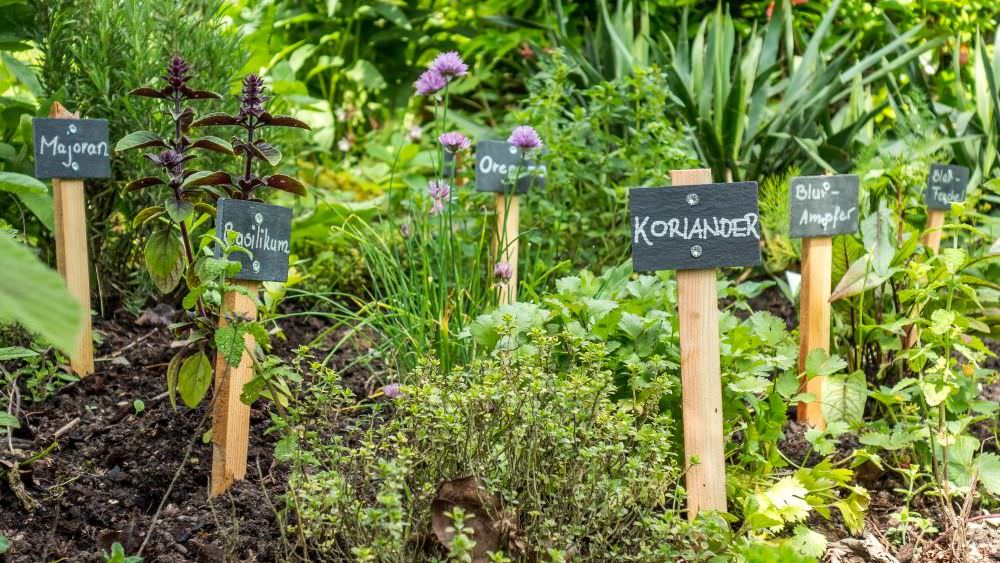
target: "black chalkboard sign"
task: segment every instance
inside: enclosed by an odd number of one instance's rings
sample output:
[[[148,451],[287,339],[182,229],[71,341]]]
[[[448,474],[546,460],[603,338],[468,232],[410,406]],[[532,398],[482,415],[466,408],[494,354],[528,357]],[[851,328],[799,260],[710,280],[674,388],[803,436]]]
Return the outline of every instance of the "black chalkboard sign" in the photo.
[[[859,178],[855,175],[829,175],[818,176],[792,177],[789,186],[790,210],[790,236],[794,238],[821,237],[853,233],[857,231],[859,218],[858,213]]]
[[[104,119],[70,119],[34,118],[32,122],[33,130],[35,165],[35,177],[40,178],[106,178],[110,176],[109,139],[108,121]]]
[[[758,265],[761,261],[758,201],[758,187],[756,182],[712,184],[665,188],[634,188],[629,191],[629,200],[632,223],[632,258],[634,271],[676,270]]]
[[[925,195],[925,203],[929,209],[949,209],[952,202],[964,201],[970,174],[967,167],[953,165],[931,164]]]
[[[545,164],[539,164],[533,159],[524,160],[518,148],[504,141],[480,141],[476,146],[476,190],[483,192],[497,192],[501,193],[511,191],[511,184],[516,178],[517,182],[517,193],[526,193],[530,187],[536,188],[544,186],[545,176]]]
[[[291,235],[291,209],[283,207],[235,199],[219,199],[217,205],[216,236],[222,240],[227,240],[228,232],[236,232],[235,244],[250,251],[253,257],[238,251],[229,254],[228,259],[241,262],[242,270],[232,278],[240,280],[273,281],[286,281],[288,272]],[[220,255],[220,250],[216,249],[216,255]]]

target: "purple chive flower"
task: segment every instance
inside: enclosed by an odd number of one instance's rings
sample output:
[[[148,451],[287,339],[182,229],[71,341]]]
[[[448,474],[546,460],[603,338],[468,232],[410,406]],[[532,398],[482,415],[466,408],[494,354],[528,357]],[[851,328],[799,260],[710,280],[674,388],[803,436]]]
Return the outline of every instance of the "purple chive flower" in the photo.
[[[461,150],[468,149],[471,145],[470,140],[461,133],[456,131],[445,133],[438,138],[440,143],[444,146],[447,151],[454,154]]]
[[[436,72],[446,79],[464,76],[468,73],[468,65],[464,63],[457,51],[451,51],[439,54],[429,66],[429,69]]]
[[[414,87],[418,95],[431,95],[444,88],[447,83],[446,78],[434,69],[423,72],[414,84]]]
[[[415,143],[419,142],[422,136],[422,128],[416,125],[409,128],[407,132],[407,138],[410,142]]]
[[[404,239],[409,239],[411,235],[410,227],[408,223],[402,223],[400,226],[400,233]]]
[[[444,210],[444,201],[450,198],[450,187],[446,182],[442,181],[430,180],[428,188],[428,192],[432,199],[432,206],[429,212],[431,215],[435,215]]]
[[[505,261],[501,261],[496,263],[493,274],[496,279],[501,282],[504,283],[508,282],[514,275],[514,271],[512,265]]]
[[[396,399],[403,396],[403,392],[399,383],[391,383],[382,387],[381,390],[382,394],[390,399]]]
[[[522,152],[526,152],[530,150],[542,147],[542,142],[537,133],[531,126],[519,126],[514,129],[507,142],[519,148]]]

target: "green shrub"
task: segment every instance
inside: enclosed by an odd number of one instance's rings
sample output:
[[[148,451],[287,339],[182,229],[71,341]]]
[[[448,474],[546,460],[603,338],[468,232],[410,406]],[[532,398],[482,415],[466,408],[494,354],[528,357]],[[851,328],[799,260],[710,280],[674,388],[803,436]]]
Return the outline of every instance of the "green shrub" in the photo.
[[[615,396],[640,413],[651,397],[663,397],[657,404],[680,420],[680,353],[675,281],[671,274],[633,276],[628,262],[597,277],[587,270],[557,280],[555,290],[540,297],[537,303],[526,302],[502,306],[477,318],[466,333],[475,343],[482,357],[504,351],[521,357],[538,354],[531,343],[530,333],[537,329],[553,334],[567,332],[588,343],[601,343],[606,347],[605,365],[612,373],[616,387]],[[783,428],[789,403],[798,390],[796,339],[786,329],[783,321],[767,312],[749,313],[748,300],[764,290],[771,282],[745,282],[736,286],[720,279],[720,294],[728,303],[720,314],[721,363],[727,436],[739,432],[743,438],[731,442],[730,456],[743,462],[748,469],[765,469],[784,464],[774,444]],[[553,361],[574,362],[573,349],[553,354]],[[511,329],[504,334],[509,318]]]
[[[200,87],[210,91],[230,92],[244,59],[235,30],[226,26],[220,17],[223,0],[182,0],[167,2],[152,0],[74,0],[38,3],[37,17],[45,21],[48,33],[37,41],[43,54],[40,75],[46,98],[59,101],[85,118],[108,118],[111,139],[119,139],[132,130],[162,131],[170,116],[160,110],[155,100],[127,96],[129,91],[139,85],[148,85],[152,77],[160,76],[173,53],[183,54],[201,79]],[[140,301],[155,292],[145,276],[136,275],[143,246],[140,234],[129,226],[138,211],[156,203],[150,190],[135,197],[122,197],[124,182],[141,176],[145,166],[130,156],[113,156],[111,178],[87,181],[88,227],[91,238],[91,252],[102,309],[107,296],[135,294]],[[207,106],[205,110],[230,108]]]
[[[290,506],[298,506],[301,531],[320,558],[388,561],[430,559],[437,551],[429,526],[435,492],[446,481],[473,475],[499,500],[495,508],[475,517],[493,520],[501,532],[501,544],[509,557],[571,555],[581,560],[708,560],[724,530],[690,527],[678,514],[680,468],[673,452],[672,417],[655,407],[664,395],[649,394],[642,409],[625,408],[614,399],[613,373],[606,369],[607,347],[564,333],[549,337],[536,330],[527,340],[534,354],[516,354],[504,349],[494,358],[446,373],[430,362],[417,369],[392,404],[393,417],[386,422],[378,411],[350,422],[354,431],[330,444],[325,429],[306,435],[309,447],[297,457],[313,470],[293,473]],[[342,425],[343,404],[321,398],[319,410],[299,410],[298,415]],[[514,330],[509,323],[501,332]]]

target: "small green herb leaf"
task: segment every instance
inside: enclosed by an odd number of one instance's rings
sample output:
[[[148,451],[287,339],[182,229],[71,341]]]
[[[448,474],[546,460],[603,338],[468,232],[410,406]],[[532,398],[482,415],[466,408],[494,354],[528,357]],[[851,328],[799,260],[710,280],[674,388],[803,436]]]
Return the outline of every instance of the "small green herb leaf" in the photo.
[[[210,386],[212,377],[212,370],[210,361],[202,350],[185,360],[181,365],[178,375],[178,389],[184,403],[190,408],[195,408],[205,396]]]

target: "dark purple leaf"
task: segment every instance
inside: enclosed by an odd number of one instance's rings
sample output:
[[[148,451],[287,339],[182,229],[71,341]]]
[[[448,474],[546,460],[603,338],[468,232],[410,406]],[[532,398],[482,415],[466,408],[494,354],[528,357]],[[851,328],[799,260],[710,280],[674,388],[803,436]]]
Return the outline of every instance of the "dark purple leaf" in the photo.
[[[182,187],[185,188],[196,186],[217,185],[228,185],[232,184],[232,178],[228,173],[221,171],[211,172],[205,171],[201,171],[188,176],[183,182]]]
[[[222,96],[216,93],[210,91],[194,90],[186,86],[181,86],[181,93],[188,99],[222,99]]]
[[[169,97],[170,93],[169,87],[159,90],[149,87],[140,87],[142,88],[137,88],[129,92],[130,95],[163,99]]]
[[[265,160],[272,166],[276,166],[281,160],[281,152],[274,146],[262,140],[259,140],[254,143],[253,147],[255,156]]]
[[[285,127],[294,127],[306,129],[311,129],[310,126],[303,122],[290,116],[274,116],[265,111],[260,118],[260,122],[266,125]]]
[[[157,177],[144,177],[129,183],[126,187],[126,191],[133,191],[156,185],[161,185],[166,183],[163,180]]]
[[[301,196],[306,195],[306,189],[304,185],[296,179],[286,175],[276,174],[266,178],[264,182],[267,186]]]
[[[192,123],[192,126],[198,127],[201,126],[224,125],[239,125],[239,120],[237,117],[221,112],[209,114]]]
[[[227,142],[219,138],[212,136],[206,136],[194,140],[191,146],[196,148],[200,148],[231,155],[233,154],[233,147]]]
[[[188,131],[192,125],[195,116],[194,112],[190,107],[186,107],[181,113],[177,120],[180,123],[182,131]]]

